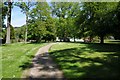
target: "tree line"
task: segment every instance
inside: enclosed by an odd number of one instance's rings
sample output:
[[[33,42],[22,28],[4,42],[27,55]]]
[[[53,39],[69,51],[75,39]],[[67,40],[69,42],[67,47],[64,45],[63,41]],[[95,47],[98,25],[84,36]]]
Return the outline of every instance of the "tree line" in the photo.
[[[120,30],[120,2],[48,2],[13,2],[4,2],[6,3],[1,3],[0,8],[1,10],[2,8],[2,14],[0,14],[0,15],[2,18],[1,26],[2,26],[1,30],[2,34],[0,34],[0,35],[3,40],[3,42],[10,43],[11,41],[9,40],[23,41],[28,42],[26,41],[41,42],[43,39],[46,43],[46,41],[53,41],[57,38],[55,37],[59,37],[60,41],[69,41],[70,38],[74,38],[74,42],[76,38],[83,38],[84,40],[89,37],[89,41],[92,42],[97,36],[100,40],[100,43],[104,43],[104,38],[107,36],[114,36],[115,39],[120,39],[120,34],[119,36]],[[16,6],[20,8],[22,12],[26,15],[26,24],[18,28],[14,28],[11,24],[11,11],[14,6]],[[7,26],[5,26],[4,21],[4,20],[6,17],[7,15]]]

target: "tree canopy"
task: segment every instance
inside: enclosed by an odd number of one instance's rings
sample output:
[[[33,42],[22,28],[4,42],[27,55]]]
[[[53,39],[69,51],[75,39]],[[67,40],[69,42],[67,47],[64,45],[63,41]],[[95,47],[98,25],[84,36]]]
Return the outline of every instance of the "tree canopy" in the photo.
[[[15,34],[18,35],[16,36],[22,39],[28,40],[35,40],[36,42],[40,42],[41,40],[48,41],[55,40],[56,37],[59,37],[59,39],[65,41],[69,41],[70,38],[74,38],[74,42],[75,40],[75,38],[83,38],[85,41],[85,38],[89,37],[91,43],[94,37],[98,36],[100,39],[100,43],[104,43],[104,38],[109,35],[114,36],[115,39],[120,39],[120,36],[118,35],[120,32],[120,9],[120,2],[80,2],[82,3],[76,2],[50,2],[52,3],[44,2],[15,2],[13,6],[17,6],[20,7],[22,12],[26,14],[26,25],[20,27],[21,29],[16,29],[15,32],[19,31]],[[3,7],[2,18],[5,19],[5,17],[8,12],[8,7],[4,6]],[[21,31],[22,29],[22,32],[20,32]]]

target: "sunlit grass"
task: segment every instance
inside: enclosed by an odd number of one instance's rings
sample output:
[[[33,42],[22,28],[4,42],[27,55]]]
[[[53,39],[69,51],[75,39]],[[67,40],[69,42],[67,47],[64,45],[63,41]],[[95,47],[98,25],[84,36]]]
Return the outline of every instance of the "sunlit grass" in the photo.
[[[2,62],[2,78],[20,78],[22,73],[24,69],[22,68],[27,68],[27,66],[24,66],[25,63],[30,63],[32,58],[33,58],[34,55],[41,46],[46,45],[42,43],[40,44],[32,44],[16,43],[12,43],[14,44],[4,45],[2,47],[2,60],[1,58]],[[29,68],[30,64],[28,64],[28,66]]]
[[[90,43],[86,44],[82,43],[61,43],[54,45],[51,49],[50,53],[53,58],[53,60],[57,63],[59,67],[63,72],[65,77],[69,79],[74,78],[105,78],[119,78],[119,74],[120,60],[120,45],[118,44],[106,44]]]
[[[120,44],[120,40],[111,40],[107,39],[106,41],[105,39],[105,43],[117,44]]]

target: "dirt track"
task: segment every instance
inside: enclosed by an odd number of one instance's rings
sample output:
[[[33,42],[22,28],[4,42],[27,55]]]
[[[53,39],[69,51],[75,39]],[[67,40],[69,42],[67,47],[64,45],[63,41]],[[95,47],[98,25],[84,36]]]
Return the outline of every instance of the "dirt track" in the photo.
[[[63,78],[63,74],[62,71],[59,70],[57,66],[53,61],[51,57],[49,56],[48,51],[52,45],[56,44],[55,43],[52,43],[48,44],[49,45],[43,47],[39,49],[32,61],[33,65],[33,67],[28,70],[24,71],[23,76],[22,74],[22,78],[29,78],[29,80],[31,79],[38,78],[47,78],[62,79]]]

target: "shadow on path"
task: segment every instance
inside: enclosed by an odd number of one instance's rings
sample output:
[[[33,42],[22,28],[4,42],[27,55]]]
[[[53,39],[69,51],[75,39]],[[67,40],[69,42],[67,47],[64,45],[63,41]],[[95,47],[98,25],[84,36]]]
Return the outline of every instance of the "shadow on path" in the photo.
[[[33,79],[31,80],[36,79],[44,78],[42,79],[47,78],[62,79],[63,77],[63,73],[59,70],[57,66],[53,61],[49,55],[48,52],[49,48],[55,43],[52,43],[39,49],[32,61],[32,67],[31,65],[30,69],[24,71],[23,76],[22,74],[22,78],[27,78],[30,79],[28,80]],[[28,65],[27,63],[26,65]]]

